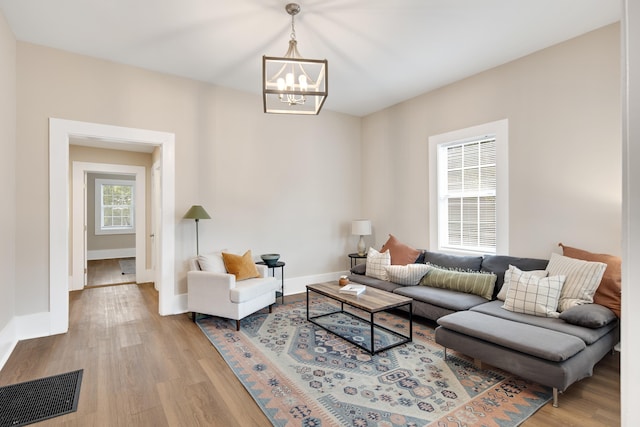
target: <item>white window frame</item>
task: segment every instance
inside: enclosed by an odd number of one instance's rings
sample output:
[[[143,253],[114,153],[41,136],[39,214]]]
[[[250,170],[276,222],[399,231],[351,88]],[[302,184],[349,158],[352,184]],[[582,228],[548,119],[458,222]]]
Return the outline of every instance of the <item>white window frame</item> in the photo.
[[[95,235],[101,235],[124,234],[136,234],[135,221],[136,212],[135,208],[136,192],[136,184],[135,180],[122,180],[97,178],[95,181]],[[112,185],[129,186],[132,190],[132,199],[130,208],[132,213],[131,218],[131,226],[113,227],[103,227],[103,209],[102,186],[104,185]]]
[[[450,253],[471,254],[509,254],[509,178],[508,155],[508,119],[496,121],[429,137],[429,164],[430,246],[431,250]],[[443,205],[446,200],[439,196],[442,182],[438,178],[439,163],[438,154],[441,148],[454,144],[484,139],[488,137],[495,138],[496,150],[496,246],[495,251],[478,250],[465,250],[448,248],[443,244],[446,240],[443,234],[447,229],[446,224],[440,224],[446,216],[441,213],[441,209],[447,209]]]

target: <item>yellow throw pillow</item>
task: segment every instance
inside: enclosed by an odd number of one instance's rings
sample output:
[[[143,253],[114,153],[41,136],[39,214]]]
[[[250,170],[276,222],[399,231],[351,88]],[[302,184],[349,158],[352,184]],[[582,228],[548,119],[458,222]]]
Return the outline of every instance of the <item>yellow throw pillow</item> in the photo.
[[[242,256],[228,253],[222,252],[223,259],[227,272],[236,276],[236,281],[240,281],[246,279],[260,277],[252,257],[251,250],[247,250]]]

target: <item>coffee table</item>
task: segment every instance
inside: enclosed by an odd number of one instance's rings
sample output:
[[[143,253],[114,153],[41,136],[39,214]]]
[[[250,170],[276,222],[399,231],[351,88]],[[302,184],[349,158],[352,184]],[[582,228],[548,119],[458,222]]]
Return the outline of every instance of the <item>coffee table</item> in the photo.
[[[412,341],[412,299],[367,286],[365,291],[358,295],[345,294],[339,292],[340,287],[337,281],[307,285],[306,290],[307,305],[307,320],[312,323],[348,341],[373,355],[383,351]],[[409,334],[405,335],[376,323],[374,314],[403,306],[408,306],[409,320]],[[370,342],[347,335],[341,332],[341,328],[322,321],[337,314],[343,316],[348,320],[356,319],[370,326]],[[322,295],[340,303],[340,309],[333,312],[311,316],[309,308],[309,296],[311,292]],[[389,344],[375,347],[376,336],[381,337],[383,334],[393,338]],[[345,305],[359,309],[368,314],[368,318],[359,316],[345,310]]]

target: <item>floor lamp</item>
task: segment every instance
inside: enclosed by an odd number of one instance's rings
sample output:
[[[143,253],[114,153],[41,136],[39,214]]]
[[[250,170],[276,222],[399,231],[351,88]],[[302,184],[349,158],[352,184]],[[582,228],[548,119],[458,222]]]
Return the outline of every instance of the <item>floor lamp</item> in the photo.
[[[190,219],[195,219],[196,229],[196,241],[197,255],[199,255],[199,236],[198,225],[200,219],[211,219],[211,218],[204,208],[200,205],[193,205],[188,211],[183,218]]]

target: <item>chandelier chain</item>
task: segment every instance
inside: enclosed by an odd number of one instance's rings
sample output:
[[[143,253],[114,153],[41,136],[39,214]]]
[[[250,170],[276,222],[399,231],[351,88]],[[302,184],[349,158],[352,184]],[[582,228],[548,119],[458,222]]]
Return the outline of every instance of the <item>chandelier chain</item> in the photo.
[[[290,36],[292,40],[296,40],[295,25],[295,14],[291,14],[291,32]]]

